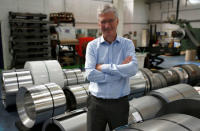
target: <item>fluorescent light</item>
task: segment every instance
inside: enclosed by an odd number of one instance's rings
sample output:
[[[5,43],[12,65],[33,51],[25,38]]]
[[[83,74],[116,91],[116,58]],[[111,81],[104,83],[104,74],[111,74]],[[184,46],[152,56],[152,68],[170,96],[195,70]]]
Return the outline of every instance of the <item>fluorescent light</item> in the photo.
[[[191,4],[195,4],[200,3],[200,0],[189,0],[189,1]]]

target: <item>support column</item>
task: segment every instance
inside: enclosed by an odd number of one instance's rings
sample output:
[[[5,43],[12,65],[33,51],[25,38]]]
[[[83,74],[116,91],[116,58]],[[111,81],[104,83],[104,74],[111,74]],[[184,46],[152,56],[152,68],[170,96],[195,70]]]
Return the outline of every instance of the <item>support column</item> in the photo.
[[[124,0],[113,0],[113,4],[116,8],[118,12],[119,22],[118,26],[117,33],[119,36],[123,36],[123,30],[124,26],[123,23],[124,25],[123,11],[124,4]]]

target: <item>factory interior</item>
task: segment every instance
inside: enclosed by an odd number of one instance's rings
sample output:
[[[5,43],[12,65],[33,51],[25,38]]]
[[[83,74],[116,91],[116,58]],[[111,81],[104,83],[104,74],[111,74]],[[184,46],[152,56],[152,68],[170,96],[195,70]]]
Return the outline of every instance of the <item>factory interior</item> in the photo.
[[[86,50],[88,43],[102,36],[97,17],[98,9],[106,5],[110,5],[115,7],[118,13],[118,17],[119,21],[117,29],[117,36],[121,36],[130,40],[134,44],[138,67],[137,73],[129,78],[130,94],[128,95],[129,105],[129,110],[128,123],[116,128],[111,131],[200,131],[200,0],[16,0],[0,0],[0,109],[0,131],[87,131],[87,99],[90,94],[89,89],[90,81],[86,78],[85,63]],[[110,130],[107,125],[106,131]]]

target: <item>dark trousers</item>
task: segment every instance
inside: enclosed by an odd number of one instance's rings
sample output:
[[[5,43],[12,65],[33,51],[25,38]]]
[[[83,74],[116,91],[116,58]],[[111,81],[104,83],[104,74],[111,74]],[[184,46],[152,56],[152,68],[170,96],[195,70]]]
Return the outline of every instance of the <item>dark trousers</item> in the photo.
[[[111,131],[112,130],[120,126],[126,125],[128,123],[129,107],[128,96],[117,99],[105,99],[97,98],[93,96],[90,95],[88,99],[88,103],[87,122],[87,131],[105,131],[107,123],[109,127]]]

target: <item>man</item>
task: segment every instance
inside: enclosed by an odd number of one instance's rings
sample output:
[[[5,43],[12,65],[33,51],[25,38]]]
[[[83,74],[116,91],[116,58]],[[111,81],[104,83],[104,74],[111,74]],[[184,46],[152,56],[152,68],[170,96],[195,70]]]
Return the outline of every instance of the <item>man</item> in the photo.
[[[91,94],[88,99],[87,129],[89,131],[104,131],[108,123],[110,130],[112,130],[120,126],[127,124],[128,120],[129,108],[128,96],[130,91],[129,82],[129,77],[135,75],[138,69],[137,61],[135,55],[135,50],[132,41],[118,36],[116,32],[118,23],[118,16],[115,8],[107,5],[98,13],[98,23],[100,27],[102,32],[102,36],[90,42],[87,47],[86,54],[86,59],[85,66],[87,79],[90,81],[89,90]]]

